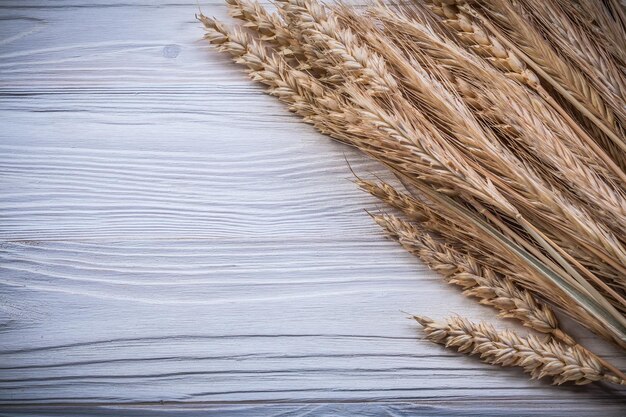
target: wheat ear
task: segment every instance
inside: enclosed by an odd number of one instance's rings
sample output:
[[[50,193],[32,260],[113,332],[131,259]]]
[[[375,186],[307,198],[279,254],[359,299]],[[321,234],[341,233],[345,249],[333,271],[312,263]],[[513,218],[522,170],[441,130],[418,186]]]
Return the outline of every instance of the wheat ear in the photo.
[[[342,97],[326,88],[309,74],[291,67],[281,55],[268,54],[263,43],[256,40],[247,34],[235,28],[228,28],[217,20],[201,15],[197,17],[205,27],[205,38],[218,49],[231,55],[235,62],[246,67],[250,78],[267,86],[267,92],[289,106],[289,110],[301,116],[305,122],[312,124],[323,133],[347,143],[352,143],[354,135],[344,133],[343,126],[345,119],[344,109],[349,106]]]
[[[475,323],[457,316],[451,317],[444,322],[436,322],[427,317],[412,316],[422,326],[427,338],[431,341],[470,355],[478,355],[486,363],[510,367],[521,367],[535,379],[551,376],[553,383],[559,385],[566,382],[572,382],[578,385],[587,384],[596,381],[603,381],[615,384],[626,385],[626,381],[609,373],[595,358],[589,356],[586,351],[576,346],[567,346],[554,340],[546,342],[533,335],[523,337],[510,330],[499,332],[491,325],[483,322]]]
[[[388,183],[382,182],[374,182],[358,178],[355,182],[363,190],[390,206],[398,210],[413,223],[418,223],[420,228],[440,236],[450,245],[463,248],[464,253],[486,260],[492,270],[504,275],[510,274],[515,271],[517,277],[527,274],[532,275],[532,271],[526,264],[515,257],[507,256],[506,251],[502,253],[502,248],[491,239],[489,235],[452,211],[443,206],[432,209],[431,203],[399,191]],[[524,285],[537,291],[541,291],[542,286],[533,285],[531,279],[526,279]],[[411,187],[410,183],[405,186]]]
[[[626,26],[621,22],[625,21],[620,17],[621,6],[618,0],[609,0],[605,2],[600,2],[592,0],[581,0],[574,2],[561,2],[560,6],[564,8],[566,12],[575,23],[583,27],[599,48],[605,48],[621,69],[626,69],[626,51],[623,47],[623,40],[626,39]]]
[[[476,22],[475,18],[458,7],[463,2],[455,0],[446,1],[442,0],[426,0],[426,4],[429,8],[444,24],[455,32],[466,47],[491,63],[509,77],[526,85],[534,90],[556,110],[586,143],[612,170],[614,174],[621,179],[622,183],[626,185],[626,159],[622,150],[610,139],[604,133],[596,134],[597,140],[602,144],[603,148],[598,145],[569,115],[542,87],[537,76],[508,45],[501,43],[496,36]],[[402,6],[409,10],[415,7],[414,3]]]
[[[351,81],[367,88],[373,93],[381,94],[397,90],[397,83],[388,71],[385,63],[381,56],[373,52],[365,45],[359,39],[352,31],[339,23],[336,16],[328,11],[322,4],[312,0],[289,0],[282,5],[291,23],[298,26],[306,43],[310,46],[313,55],[325,62],[330,61],[333,65],[329,65],[327,71],[334,75],[334,80],[346,75],[350,77]]]
[[[522,0],[521,3],[525,9],[534,19],[546,39],[554,45],[555,49],[563,54],[586,75],[611,106],[614,112],[619,115],[622,126],[626,120],[626,112],[623,99],[626,95],[626,78],[618,65],[603,48],[594,43],[588,31],[574,22],[567,13],[566,6],[558,2],[548,2],[536,0]]]
[[[479,1],[486,16],[469,6],[462,0],[457,0],[462,4],[461,8],[479,19],[487,28],[493,32],[504,45],[517,52],[520,58],[584,115],[600,128],[619,148],[626,152],[626,143],[617,124],[613,110],[608,107],[606,102],[580,71],[570,65],[561,58],[521,13],[521,9],[504,0]]]
[[[290,44],[291,37],[284,27],[278,16],[268,13],[267,10],[256,1],[242,0],[225,0],[228,6],[229,15],[234,18],[242,20],[245,22],[243,26],[256,31],[263,36],[261,40],[281,45],[286,44]]]
[[[515,318],[526,326],[542,333],[550,334],[560,339],[565,338],[568,344],[574,343],[572,339],[559,329],[557,319],[549,307],[537,301],[531,293],[515,285],[511,279],[504,276],[498,276],[494,271],[478,262],[471,256],[462,254],[457,250],[434,239],[430,234],[422,232],[411,224],[391,215],[373,215],[374,220],[395,240],[399,242],[406,250],[420,258],[427,266],[443,275],[447,282],[462,287],[465,295],[479,299],[482,304],[491,306],[500,311],[500,317]]]
[[[255,0],[226,0],[230,15],[235,18],[245,22],[243,26],[257,32],[260,36],[260,40],[268,43],[276,47],[285,58],[294,58],[300,61],[304,60],[304,52],[299,44],[294,38],[292,33],[278,15],[269,12]]]

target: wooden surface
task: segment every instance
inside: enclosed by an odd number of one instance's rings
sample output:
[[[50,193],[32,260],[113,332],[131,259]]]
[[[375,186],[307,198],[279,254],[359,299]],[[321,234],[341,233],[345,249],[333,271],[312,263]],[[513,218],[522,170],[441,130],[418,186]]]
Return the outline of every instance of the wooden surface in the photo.
[[[529,380],[518,370],[497,368],[449,352],[422,339],[419,329],[400,310],[442,317],[458,312],[473,319],[495,320],[493,312],[462,296],[384,236],[362,209],[376,210],[378,203],[354,187],[346,158],[359,174],[384,173],[378,165],[314,132],[244,77],[239,68],[201,42],[202,30],[194,20],[194,2],[115,1],[0,1],[0,415],[235,415],[239,416],[424,415],[624,415],[626,393],[605,385],[552,387],[546,382]],[[624,368],[624,355],[578,331],[579,339]],[[205,14],[225,17],[226,9],[218,0],[201,4]],[[515,323],[497,321],[499,327]]]

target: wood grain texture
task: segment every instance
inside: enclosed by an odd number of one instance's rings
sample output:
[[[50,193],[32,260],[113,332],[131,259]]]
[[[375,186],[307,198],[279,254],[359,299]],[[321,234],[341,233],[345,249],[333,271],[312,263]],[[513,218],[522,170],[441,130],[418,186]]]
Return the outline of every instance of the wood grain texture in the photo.
[[[244,77],[240,70],[201,41],[202,30],[192,17],[198,8],[189,2],[117,1],[3,1],[0,10],[0,415],[239,415],[243,416],[366,415],[532,415],[561,413],[571,415],[623,415],[625,392],[605,385],[551,387],[546,382],[530,381],[519,370],[501,369],[453,354],[422,339],[417,327],[400,310],[441,317],[457,312],[475,319],[494,320],[493,312],[463,297],[383,235],[362,209],[377,210],[379,204],[353,186],[346,158],[357,172],[384,175],[382,167],[314,132]],[[616,350],[577,330],[581,340],[624,368],[626,361]],[[227,11],[220,0],[202,3],[204,13],[223,18]]]

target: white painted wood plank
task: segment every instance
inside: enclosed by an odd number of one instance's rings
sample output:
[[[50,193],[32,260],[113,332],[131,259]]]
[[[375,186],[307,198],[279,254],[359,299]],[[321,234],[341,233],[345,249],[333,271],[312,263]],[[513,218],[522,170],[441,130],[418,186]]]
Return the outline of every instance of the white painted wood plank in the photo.
[[[385,415],[499,415],[508,410],[535,416],[555,406],[571,415],[619,415],[625,392],[601,385],[590,387],[551,387],[546,382],[529,381],[518,370],[500,369],[450,353],[421,339],[416,327],[399,310],[442,316],[457,312],[475,319],[493,320],[493,312],[460,295],[383,235],[362,209],[377,209],[379,203],[354,188],[345,157],[359,173],[385,174],[380,166],[314,132],[248,80],[239,69],[200,40],[202,31],[192,18],[197,8],[179,0],[160,4],[143,1],[99,3],[25,1],[0,3],[0,320],[0,414],[13,415],[188,415],[192,413],[242,415]],[[626,366],[623,354],[580,331],[579,339],[621,366]],[[225,17],[222,1],[203,2],[204,13]],[[147,405],[115,408],[112,403],[151,403],[186,402],[184,407]],[[21,404],[45,404],[45,409],[16,407]]]
[[[342,148],[335,144],[290,138],[285,134],[262,134],[255,138],[223,137],[218,130],[205,140],[194,133],[188,136],[178,135],[177,143],[185,142],[189,148],[197,141],[203,141],[196,152],[110,151],[73,148],[71,140],[63,136],[67,149],[43,147],[0,147],[3,191],[1,237],[10,240],[54,239],[133,238],[157,237],[184,238],[252,237],[311,238],[349,233],[356,237],[363,229],[376,230],[363,211],[365,201],[372,202],[353,186]],[[355,168],[366,172],[376,167],[350,153]],[[109,145],[124,148],[127,132],[122,141],[111,137]],[[309,223],[319,223],[319,228],[310,230]],[[227,129],[231,132],[251,132],[244,129]],[[330,154],[320,162],[319,155]]]
[[[7,300],[3,327],[8,337],[2,339],[0,399],[6,402],[65,402],[75,400],[95,402],[160,401],[378,400],[493,397],[508,398],[529,395],[537,399],[553,399],[557,389],[560,401],[584,398],[589,401],[611,398],[603,387],[549,387],[546,383],[528,381],[519,371],[486,366],[470,358],[459,357],[418,337],[417,327],[398,310],[426,311],[438,316],[459,310],[478,319],[492,317],[492,312],[459,295],[453,287],[445,286],[391,242],[289,241],[288,248],[283,242],[194,241],[84,243],[48,242],[32,245],[5,242],[2,297]],[[606,356],[623,364],[620,357],[605,349]]]

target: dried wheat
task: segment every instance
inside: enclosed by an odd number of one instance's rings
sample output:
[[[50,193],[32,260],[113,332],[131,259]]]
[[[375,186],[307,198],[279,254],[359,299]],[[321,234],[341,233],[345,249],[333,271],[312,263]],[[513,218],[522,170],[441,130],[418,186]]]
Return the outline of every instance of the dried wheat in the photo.
[[[561,384],[569,381],[581,385],[597,381],[603,381],[617,384],[626,385],[626,381],[609,373],[595,358],[589,356],[586,351],[577,347],[570,347],[553,340],[548,342],[542,340],[532,335],[523,337],[510,330],[499,332],[492,326],[486,323],[473,323],[466,319],[459,317],[452,317],[443,322],[436,322],[427,317],[414,316],[415,320],[422,325],[428,339],[434,342],[470,355],[479,355],[483,361],[491,364],[512,367],[521,367],[535,379],[546,377],[551,377],[554,384]]]
[[[465,295],[480,299],[482,304],[491,306],[499,310],[501,317],[514,318],[520,321],[526,326],[542,333],[547,333],[562,338],[566,336],[559,328],[557,320],[552,310],[545,305],[538,302],[531,293],[515,285],[510,277],[500,276],[488,267],[480,264],[476,259],[468,255],[464,255],[452,247],[439,242],[427,233],[420,232],[416,227],[394,216],[388,215],[374,215],[374,220],[407,250],[422,259],[430,268],[443,275],[448,282],[463,287]],[[568,344],[572,344],[571,339],[567,339]]]
[[[595,123],[621,150],[626,151],[626,141],[622,135],[621,128],[615,118],[614,112],[607,104],[595,87],[588,82],[585,75],[562,59],[533,26],[528,23],[529,19],[524,16],[524,12],[520,8],[505,0],[492,0],[488,1],[480,1],[481,9],[488,17],[489,21],[478,12],[466,4],[462,5],[463,10],[480,17],[482,23],[486,25],[499,36],[499,40],[509,47],[519,52],[520,57],[565,98],[573,104],[581,113]]]
[[[622,181],[626,184],[626,158],[622,149],[600,130],[593,135],[603,148],[599,147],[576,123],[542,87],[536,74],[528,68],[516,52],[512,51],[510,47],[502,44],[492,32],[479,24],[474,17],[458,6],[465,4],[462,0],[445,1],[441,0],[426,0],[426,3],[434,14],[440,18],[442,22],[457,33],[458,37],[467,48],[490,62],[508,76],[526,85],[540,94],[545,100],[565,117],[570,125],[585,142],[593,150],[605,161]],[[410,3],[402,7],[412,10],[416,4]]]
[[[342,140],[356,145],[366,152],[386,162],[405,175],[448,189],[457,189],[490,204],[494,204],[517,217],[517,213],[492,185],[474,172],[471,166],[460,163],[463,159],[454,151],[421,114],[411,110],[410,106],[388,103],[385,109],[374,98],[358,89],[359,84],[346,86],[345,90],[349,96],[349,102],[342,104],[342,99],[329,93],[306,74],[286,68],[279,58],[266,56],[265,52],[256,42],[247,42],[254,47],[252,53],[246,49],[247,38],[243,33],[235,31],[235,42],[228,38],[224,28],[204,18],[205,25],[209,30],[208,38],[236,56],[237,60],[251,68],[253,78],[270,85],[270,92],[290,104],[290,108],[304,116],[305,120],[315,125],[322,131]],[[419,85],[428,86],[432,80],[423,73],[413,74],[413,80],[419,80]],[[583,281],[571,282],[578,291],[593,292],[591,287],[584,288]],[[516,238],[516,242],[520,243],[537,256],[542,256],[526,244],[522,239]],[[605,309],[611,308],[599,295],[593,295]],[[537,237],[541,237],[528,223],[524,223]],[[263,67],[264,60],[270,62],[269,66]],[[602,326],[591,325],[598,331]],[[282,85],[275,86],[277,79]],[[449,109],[447,114],[454,115]],[[377,76],[375,71],[370,76]],[[463,115],[470,115],[464,110]],[[491,216],[492,221],[498,220]]]

